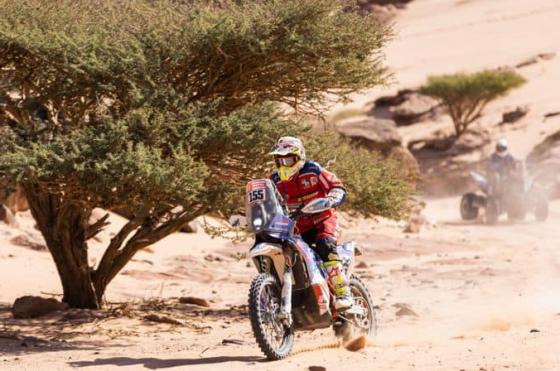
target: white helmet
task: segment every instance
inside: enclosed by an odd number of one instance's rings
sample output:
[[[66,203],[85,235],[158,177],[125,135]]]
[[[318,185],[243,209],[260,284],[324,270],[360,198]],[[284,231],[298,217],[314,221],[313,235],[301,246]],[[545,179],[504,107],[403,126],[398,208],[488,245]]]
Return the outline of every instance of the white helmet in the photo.
[[[508,142],[506,138],[502,138],[498,140],[496,144],[496,152],[499,156],[504,157],[507,155],[508,151]]]
[[[298,138],[286,136],[280,138],[269,154],[275,156],[275,162],[279,176],[280,176],[281,180],[288,180],[300,170],[304,165],[306,156],[302,141]]]

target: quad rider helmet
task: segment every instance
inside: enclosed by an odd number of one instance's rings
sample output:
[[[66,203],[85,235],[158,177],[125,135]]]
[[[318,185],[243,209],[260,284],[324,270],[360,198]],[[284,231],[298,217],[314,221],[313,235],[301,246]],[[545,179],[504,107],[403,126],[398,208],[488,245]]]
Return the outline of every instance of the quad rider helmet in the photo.
[[[269,154],[274,156],[276,168],[281,180],[286,181],[296,174],[303,166],[305,162],[305,150],[302,141],[298,138],[286,136],[280,138]]]
[[[503,138],[501,139],[499,139],[496,145],[496,152],[500,157],[504,157],[507,155],[508,149],[508,143],[507,139]]]

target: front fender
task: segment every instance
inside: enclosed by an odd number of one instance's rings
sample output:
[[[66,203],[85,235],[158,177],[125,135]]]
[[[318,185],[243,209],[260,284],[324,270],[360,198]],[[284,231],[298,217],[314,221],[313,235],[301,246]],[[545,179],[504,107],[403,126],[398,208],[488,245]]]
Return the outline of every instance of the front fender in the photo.
[[[253,261],[257,269],[260,271],[262,270],[260,264],[257,262],[264,257],[268,257],[272,261],[277,278],[281,284],[283,281],[283,276],[285,268],[285,260],[282,247],[278,245],[267,243],[257,243],[249,252],[249,256]]]
[[[270,256],[272,257],[278,255],[282,255],[283,251],[281,247],[280,246],[268,243],[259,243],[252,248],[249,253],[249,257],[254,258],[255,258],[259,256]]]

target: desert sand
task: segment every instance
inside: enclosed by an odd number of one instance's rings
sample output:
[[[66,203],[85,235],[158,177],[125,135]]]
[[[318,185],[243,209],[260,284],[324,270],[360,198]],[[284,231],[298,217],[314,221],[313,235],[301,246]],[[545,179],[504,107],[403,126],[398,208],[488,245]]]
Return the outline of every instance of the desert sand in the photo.
[[[141,252],[108,287],[106,312],[69,311],[31,320],[13,320],[9,309],[16,298],[27,294],[60,297],[61,287],[49,253],[21,245],[42,244],[29,213],[18,215],[18,229],[0,224],[0,370],[130,370],[145,369],[230,370],[306,370],[318,365],[330,370],[555,370],[560,368],[560,201],[552,202],[549,221],[537,224],[530,215],[526,222],[513,224],[503,221],[491,228],[478,221],[467,224],[459,219],[458,198],[427,199],[425,214],[430,223],[418,234],[403,234],[403,222],[343,218],[344,239],[354,239],[365,249],[357,261],[366,267],[355,270],[367,284],[378,307],[378,332],[360,352],[350,352],[339,346],[330,330],[298,334],[293,356],[278,362],[267,362],[255,344],[247,316],[247,292],[255,270],[245,256],[251,242],[236,243],[211,238],[201,231],[195,234],[176,234]],[[416,0],[400,13],[395,22],[396,36],[387,49],[387,63],[394,72],[395,84],[356,96],[353,104],[335,109],[366,108],[376,97],[421,84],[430,74],[514,66],[541,53],[560,53],[560,2],[553,0]],[[560,56],[518,69],[530,82],[513,93],[490,104],[481,124],[510,139],[513,154],[521,158],[546,135],[560,129],[560,116],[544,121],[544,113],[560,110]],[[495,126],[503,110],[529,104],[531,111],[514,129]],[[401,129],[406,141],[450,125],[446,120],[436,123],[425,123]],[[111,226],[92,245],[92,264],[123,219],[113,214]],[[195,296],[209,300],[209,308],[179,303],[178,297]],[[175,324],[148,322],[144,317],[150,314],[164,315],[179,322]]]

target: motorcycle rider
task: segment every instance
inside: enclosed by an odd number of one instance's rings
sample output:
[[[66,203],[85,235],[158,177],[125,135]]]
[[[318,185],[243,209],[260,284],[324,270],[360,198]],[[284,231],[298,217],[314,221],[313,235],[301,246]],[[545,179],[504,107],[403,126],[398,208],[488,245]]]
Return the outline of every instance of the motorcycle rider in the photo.
[[[335,290],[335,307],[337,311],[343,311],[352,307],[353,303],[350,293],[349,283],[343,269],[341,260],[336,250],[338,233],[337,216],[334,209],[342,204],[345,198],[346,192],[342,183],[335,174],[328,171],[315,162],[306,160],[305,150],[302,141],[298,138],[286,136],[280,138],[269,154],[274,156],[276,169],[271,178],[287,204],[289,210],[293,211],[313,200],[319,198],[327,198],[331,208],[321,213],[299,217],[296,227],[302,237],[316,252],[323,261],[328,274],[328,280]]]

